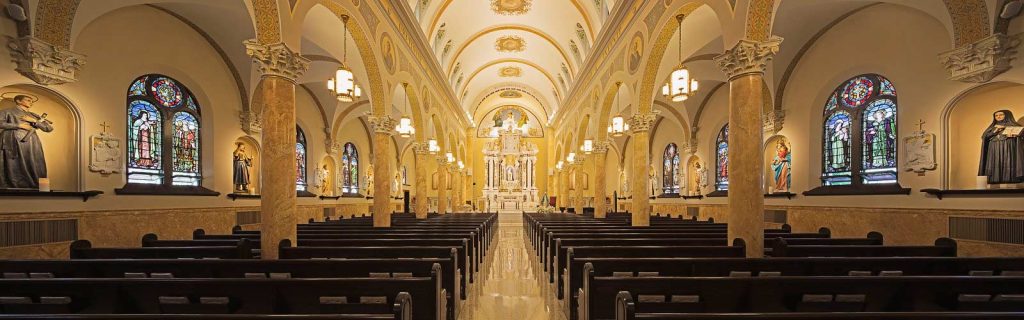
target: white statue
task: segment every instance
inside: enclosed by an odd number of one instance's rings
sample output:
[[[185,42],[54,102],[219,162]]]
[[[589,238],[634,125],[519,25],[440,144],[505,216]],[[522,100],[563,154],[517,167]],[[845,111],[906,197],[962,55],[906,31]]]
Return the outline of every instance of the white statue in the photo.
[[[374,171],[373,166],[374,165],[371,164],[367,165],[366,178],[366,195],[369,196],[373,196],[374,190]]]
[[[330,172],[325,163],[321,168],[317,168],[315,171],[315,179],[316,187],[318,187],[320,191],[321,195],[330,195],[331,186],[329,182]]]
[[[696,169],[695,170],[697,176],[696,178],[698,183],[697,185],[698,189],[698,193],[702,192],[708,185],[707,172],[706,168],[699,162],[696,162],[694,165]]]

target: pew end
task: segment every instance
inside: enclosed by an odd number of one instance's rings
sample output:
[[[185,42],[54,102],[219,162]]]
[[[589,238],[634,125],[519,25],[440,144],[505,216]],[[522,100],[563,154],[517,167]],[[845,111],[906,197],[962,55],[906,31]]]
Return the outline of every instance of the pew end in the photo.
[[[822,227],[818,229],[818,233],[826,236],[826,238],[831,238],[831,235],[832,233],[830,229],[826,227]]]
[[[876,231],[872,231],[867,233],[866,237],[869,239],[877,239],[879,245],[884,245],[884,237],[882,233]]]
[[[958,256],[958,243],[954,239],[946,237],[941,237],[935,240],[934,246],[946,248],[946,254],[951,257],[955,257]]]
[[[634,320],[636,313],[636,306],[631,293],[627,291],[620,291],[616,297],[616,313],[615,320]]]
[[[193,230],[193,239],[199,239],[203,237],[206,233],[204,229],[200,228]]]
[[[159,240],[158,236],[156,234],[152,233],[146,233],[141,239],[142,246],[145,246],[145,243]]]

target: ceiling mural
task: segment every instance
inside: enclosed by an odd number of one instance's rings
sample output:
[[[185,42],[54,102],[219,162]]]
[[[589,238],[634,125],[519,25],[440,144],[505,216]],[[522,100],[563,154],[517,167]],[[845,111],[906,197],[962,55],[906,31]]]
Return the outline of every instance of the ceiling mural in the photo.
[[[495,49],[500,52],[520,52],[524,51],[526,45],[525,40],[521,37],[514,35],[509,35],[498,38],[495,44]]]
[[[527,13],[531,8],[532,0],[491,0],[491,9],[496,13],[503,15],[521,15]]]
[[[499,76],[504,77],[520,77],[522,73],[522,69],[518,67],[512,66],[508,66],[506,67],[502,67],[499,71]]]
[[[523,137],[532,138],[538,138],[543,137],[543,129],[535,115],[519,106],[511,105],[506,105],[494,109],[485,115],[477,127],[477,137],[482,138],[498,138],[500,130],[518,130],[522,132]]]

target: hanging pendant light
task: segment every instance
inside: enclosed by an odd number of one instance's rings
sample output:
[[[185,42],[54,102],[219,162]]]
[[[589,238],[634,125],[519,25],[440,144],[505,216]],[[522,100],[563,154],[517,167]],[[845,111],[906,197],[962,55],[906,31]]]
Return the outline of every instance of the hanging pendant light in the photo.
[[[593,151],[593,140],[591,139],[585,139],[582,144],[580,148],[583,153],[586,154],[591,154]]]
[[[681,37],[682,32],[681,25],[684,15],[681,14],[676,16],[678,24],[678,57],[680,64],[671,72],[669,81],[662,88],[662,95],[674,102],[681,102],[686,100],[698,90],[698,84],[697,80],[692,78],[688,69],[683,65]]]
[[[428,142],[428,150],[429,154],[436,155],[440,150],[440,148],[438,144],[436,139],[429,139]]]
[[[610,135],[617,138],[623,136],[628,129],[628,124],[625,123],[623,116],[619,113],[612,118],[607,130]],[[619,89],[621,86],[621,82],[616,83],[617,87],[615,98],[615,107],[620,113],[619,107]]]
[[[449,152],[448,152],[444,155],[446,155],[446,161],[450,164],[454,162],[455,160],[453,153]]]
[[[415,134],[415,129],[412,124],[412,120],[408,113],[404,113],[401,117],[395,129],[399,136],[403,138],[408,138]],[[403,92],[405,99],[405,108],[403,108],[403,111],[408,112],[408,99],[407,84],[403,82]]]
[[[336,71],[335,76],[327,81],[327,87],[336,97],[338,101],[347,102],[353,102],[361,97],[361,89],[355,84],[353,71],[347,65],[347,24],[349,16],[343,15],[341,16],[344,25],[343,38],[343,58],[339,67]]]

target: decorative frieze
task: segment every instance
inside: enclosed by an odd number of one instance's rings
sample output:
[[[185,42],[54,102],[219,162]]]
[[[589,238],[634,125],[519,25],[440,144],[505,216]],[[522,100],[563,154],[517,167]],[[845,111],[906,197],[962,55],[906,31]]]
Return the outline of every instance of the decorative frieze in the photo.
[[[656,121],[659,112],[656,110],[652,110],[647,113],[639,113],[635,114],[627,120],[630,127],[630,130],[634,133],[645,132],[650,131],[653,127]]]
[[[593,144],[593,148],[592,153],[597,154],[606,154],[610,148],[610,144],[608,141],[600,140],[598,141],[594,141]]]
[[[16,71],[41,85],[57,85],[76,81],[78,72],[85,64],[87,56],[66,49],[60,48],[37,38],[29,36],[18,38],[8,37],[8,47],[11,53],[12,60],[16,65]]]
[[[763,132],[768,135],[772,135],[776,134],[781,131],[784,123],[785,117],[785,112],[782,110],[774,110],[764,115],[763,122]]]
[[[768,65],[778,51],[783,40],[781,37],[774,36],[766,41],[754,41],[746,39],[740,40],[735,47],[716,57],[714,59],[729,79],[742,75],[752,73],[764,73]]]
[[[950,80],[975,83],[985,83],[1011,68],[1011,61],[1015,58],[1020,41],[1018,37],[1013,37],[1002,34],[994,34],[980,40],[940,54],[939,60],[950,73]]]
[[[394,135],[396,126],[398,123],[398,121],[389,115],[379,115],[367,114],[368,120],[371,126],[374,133],[390,135]]]
[[[250,110],[240,112],[239,117],[240,122],[242,130],[248,134],[253,135],[262,132],[262,120],[261,113],[258,111]]]
[[[253,39],[244,41],[246,53],[251,57],[259,72],[264,76],[278,76],[294,81],[300,77],[309,67],[310,60],[302,56],[283,43],[267,44],[262,44]]]

